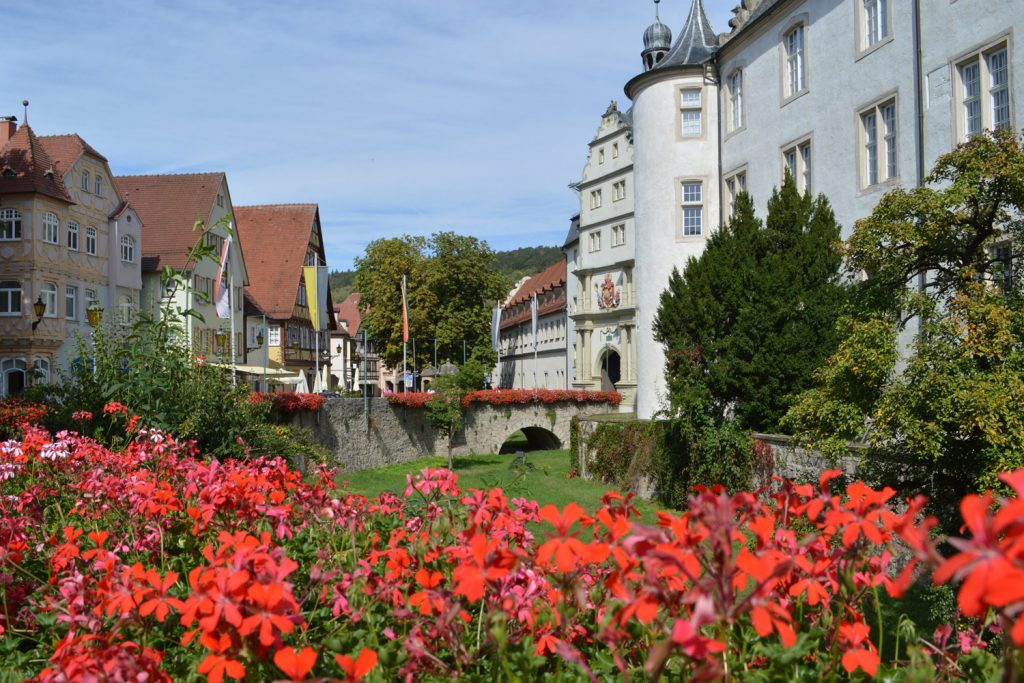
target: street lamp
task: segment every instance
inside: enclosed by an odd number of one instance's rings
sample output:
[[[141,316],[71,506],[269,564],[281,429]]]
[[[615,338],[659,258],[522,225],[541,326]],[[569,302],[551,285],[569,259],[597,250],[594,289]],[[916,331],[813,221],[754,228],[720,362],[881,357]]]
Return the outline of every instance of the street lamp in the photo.
[[[46,305],[43,301],[40,294],[33,306],[33,310],[37,319],[33,322],[31,327],[34,332],[42,320],[42,319],[46,309]]]
[[[221,355],[224,346],[227,339],[227,335],[223,329],[218,329],[214,335],[215,339],[218,349],[218,355]]]
[[[103,309],[95,299],[90,302],[90,303],[86,310],[87,318],[90,327],[94,329],[98,328],[102,321]]]

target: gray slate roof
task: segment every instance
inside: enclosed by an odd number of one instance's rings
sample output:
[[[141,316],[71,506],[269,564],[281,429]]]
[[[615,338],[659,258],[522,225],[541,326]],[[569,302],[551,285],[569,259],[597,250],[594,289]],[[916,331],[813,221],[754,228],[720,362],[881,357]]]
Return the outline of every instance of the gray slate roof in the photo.
[[[578,213],[572,217],[568,233],[563,245],[563,249],[564,249],[579,241],[579,223],[580,215]]]
[[[652,70],[683,66],[701,65],[711,59],[717,50],[718,46],[718,39],[706,15],[702,0],[693,0],[688,17],[683,29],[672,48],[666,55]],[[773,4],[768,1],[764,4]]]

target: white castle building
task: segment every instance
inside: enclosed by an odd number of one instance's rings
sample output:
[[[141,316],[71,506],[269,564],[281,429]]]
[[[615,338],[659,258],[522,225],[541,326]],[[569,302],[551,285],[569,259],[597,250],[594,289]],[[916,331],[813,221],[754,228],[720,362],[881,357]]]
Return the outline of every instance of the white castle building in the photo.
[[[587,390],[618,390],[623,396],[620,411],[634,412],[637,380],[636,314],[634,279],[634,257],[636,246],[633,217],[633,151],[630,112],[620,112],[613,100],[602,118],[595,136],[591,142],[581,181],[577,184],[581,203],[579,217],[574,220],[564,248],[567,261],[567,289],[573,388]]]
[[[624,90],[632,102],[632,196],[634,204],[637,414],[650,419],[665,405],[664,351],[651,332],[661,296],[673,267],[683,268],[688,258],[701,254],[708,237],[728,217],[734,197],[743,189],[751,193],[760,216],[764,216],[768,199],[788,168],[802,189],[827,196],[847,236],[856,220],[869,214],[887,189],[918,186],[937,158],[973,133],[986,129],[1021,127],[1016,108],[1024,99],[1023,0],[745,0],[735,10],[728,34],[715,35],[700,0],[692,0],[689,16],[674,43],[669,28],[657,20],[644,32],[643,71],[627,83]],[[585,219],[589,196],[581,185],[580,253],[586,251]],[[577,345],[584,319],[575,314]],[[585,351],[576,378],[589,359]],[[579,297],[590,293],[580,285]]]

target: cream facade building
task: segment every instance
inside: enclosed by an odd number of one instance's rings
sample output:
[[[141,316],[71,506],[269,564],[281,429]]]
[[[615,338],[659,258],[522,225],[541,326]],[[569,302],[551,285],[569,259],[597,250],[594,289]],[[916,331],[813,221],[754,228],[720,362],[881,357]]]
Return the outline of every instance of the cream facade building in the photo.
[[[589,146],[588,159],[577,187],[580,195],[580,210],[574,244],[568,244],[567,261],[568,278],[567,295],[571,334],[572,388],[585,390],[617,390],[624,396],[619,411],[632,412],[635,408],[637,377],[634,259],[636,240],[634,225],[634,180],[631,112],[621,112],[613,100],[602,117],[597,131]]]
[[[566,293],[566,262],[560,261],[522,283],[502,306],[499,330],[499,359],[492,385],[502,389],[569,389],[568,380]],[[536,296],[537,303],[536,348],[533,327],[532,302]]]
[[[114,178],[125,202],[134,208],[143,222],[142,244],[142,309],[157,318],[168,304],[172,310],[194,310],[203,317],[184,316],[184,335],[196,355],[209,362],[243,364],[245,355],[244,287],[249,284],[241,242],[236,231],[232,237],[227,258],[227,279],[233,286],[230,319],[218,318],[214,300],[215,285],[220,271],[219,256],[233,224],[231,199],[225,173],[156,175],[121,176]],[[175,288],[170,297],[161,280],[163,267],[169,267],[186,275],[186,286]],[[201,238],[218,256],[190,263],[187,259],[188,253]],[[203,232],[194,229],[197,218],[203,221],[205,228]]]
[[[138,215],[120,199],[106,159],[76,134],[38,138],[27,124],[18,127],[13,116],[0,119],[0,396],[15,395],[31,384],[50,383],[77,358],[79,338],[87,345],[92,336],[86,312],[91,303],[104,309],[107,324],[130,323],[137,310],[140,290],[141,226]],[[37,319],[34,308],[38,301],[43,314]]]
[[[645,32],[641,73],[625,84],[626,95],[632,100],[635,196],[638,379],[637,416],[648,419],[665,405],[664,352],[651,333],[659,301],[673,267],[682,268],[689,257],[701,254],[708,237],[728,217],[735,195],[749,191],[761,216],[787,168],[803,190],[827,196],[847,236],[856,220],[868,215],[888,188],[919,186],[936,159],[973,133],[996,128],[1020,129],[1019,103],[1024,102],[1024,50],[1019,46],[1024,4],[1019,0],[933,2],[882,0],[744,0],[735,10],[728,34],[717,35],[709,24],[701,0],[692,0],[686,23],[674,42],[669,29],[657,19]]]

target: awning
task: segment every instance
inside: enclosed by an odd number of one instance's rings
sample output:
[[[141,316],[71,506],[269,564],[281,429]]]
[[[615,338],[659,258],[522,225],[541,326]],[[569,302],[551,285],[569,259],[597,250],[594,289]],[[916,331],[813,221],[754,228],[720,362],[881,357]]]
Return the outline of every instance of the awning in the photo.
[[[290,371],[280,368],[275,368],[267,366],[265,375],[269,378],[282,378],[286,376],[290,378],[293,382],[297,382],[298,378]],[[263,376],[264,370],[263,365],[238,364],[233,367],[237,372],[246,374]],[[232,369],[231,364],[217,363],[208,363],[208,365],[228,370]]]

